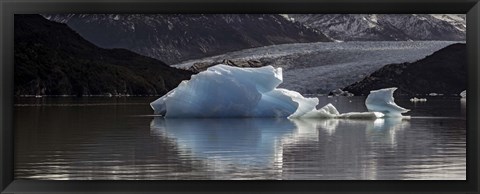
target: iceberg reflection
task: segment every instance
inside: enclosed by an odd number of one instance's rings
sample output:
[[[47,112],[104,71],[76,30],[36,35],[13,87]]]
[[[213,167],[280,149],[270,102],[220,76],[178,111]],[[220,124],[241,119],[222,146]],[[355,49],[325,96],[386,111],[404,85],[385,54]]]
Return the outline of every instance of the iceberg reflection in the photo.
[[[237,164],[260,165],[265,165],[271,162],[268,158],[274,159],[270,156],[274,154],[277,142],[284,136],[291,134],[295,131],[295,127],[294,123],[287,119],[263,119],[259,118],[253,119],[167,119],[160,117],[156,117],[151,124],[151,129],[152,135],[156,135],[165,136],[174,139],[182,151],[191,153],[194,157],[199,157],[203,159],[216,159],[220,161],[226,159]]]
[[[361,139],[373,137],[363,143],[395,143],[395,131],[403,128],[407,121],[403,121],[399,118],[388,118],[372,120],[328,119],[246,119],[168,119],[157,117],[151,122],[151,135],[167,137],[175,140],[183,155],[205,160],[209,163],[213,163],[217,170],[222,166],[235,165],[250,169],[256,167],[281,168],[284,156],[283,152],[284,148],[311,142],[327,141],[329,137],[321,137],[334,135],[338,138],[350,136],[352,132]],[[341,133],[335,132],[341,127]],[[372,136],[366,134],[376,133]]]

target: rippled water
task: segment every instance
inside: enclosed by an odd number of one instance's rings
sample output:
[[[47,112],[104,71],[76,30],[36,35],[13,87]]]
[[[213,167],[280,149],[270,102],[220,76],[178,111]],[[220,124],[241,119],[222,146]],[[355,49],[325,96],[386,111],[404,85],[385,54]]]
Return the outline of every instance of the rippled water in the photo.
[[[15,179],[53,179],[58,180],[71,179],[86,180],[99,179],[106,180],[125,179],[146,180],[179,179],[316,179],[353,180],[374,179],[387,180],[412,179],[466,179],[466,103],[458,98],[448,97],[430,97],[426,103],[412,103],[405,99],[397,99],[398,104],[410,109],[412,118],[408,120],[388,119],[366,120],[335,120],[241,119],[165,119],[153,116],[148,103],[156,98],[89,98],[20,98],[16,100],[15,115]],[[338,97],[334,98],[320,97],[320,104],[332,103],[341,111],[365,111],[363,97]]]

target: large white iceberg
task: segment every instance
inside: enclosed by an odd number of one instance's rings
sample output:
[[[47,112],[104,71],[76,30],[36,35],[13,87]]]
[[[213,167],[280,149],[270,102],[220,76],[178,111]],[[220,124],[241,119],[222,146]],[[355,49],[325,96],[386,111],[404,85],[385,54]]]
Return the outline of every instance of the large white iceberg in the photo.
[[[318,98],[306,98],[297,92],[279,88],[275,88],[282,82],[282,69],[269,66],[258,68],[241,68],[224,65],[217,65],[207,69],[207,70],[192,76],[189,81],[183,81],[179,86],[162,97],[151,103],[151,105],[156,114],[160,114],[166,117],[277,117],[300,116],[314,109],[318,102]]]
[[[319,102],[318,98],[309,98],[303,97],[300,93],[282,88],[276,88],[283,82],[282,69],[269,66],[257,68],[242,68],[225,65],[216,65],[204,71],[192,76],[190,80],[181,82],[178,87],[150,104],[153,109],[155,114],[159,114],[169,118],[176,117],[200,117],[202,118],[211,117],[283,117],[296,118],[301,117],[320,118],[376,118],[386,116],[400,116],[405,110],[394,103],[392,95],[383,94],[385,90],[372,91],[367,100],[367,106],[370,112],[357,113],[359,112],[340,114],[333,105],[329,104],[320,109],[315,109]],[[393,93],[395,88],[384,89]]]

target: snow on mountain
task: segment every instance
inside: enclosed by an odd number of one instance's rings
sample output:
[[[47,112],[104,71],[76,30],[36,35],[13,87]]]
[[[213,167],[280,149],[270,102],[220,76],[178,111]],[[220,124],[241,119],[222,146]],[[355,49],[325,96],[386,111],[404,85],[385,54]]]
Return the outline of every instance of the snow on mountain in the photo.
[[[176,63],[181,61],[220,54],[231,51],[276,44],[307,42],[332,41],[319,32],[308,28],[298,23],[294,23],[277,14],[56,14],[50,15],[42,15],[48,19],[66,24],[80,34],[84,38],[98,46],[105,48],[123,48],[164,61],[168,64]]]
[[[459,30],[465,32],[466,30],[466,16],[463,14],[431,14],[431,16],[436,18],[437,19],[445,21],[453,25]]]
[[[372,41],[401,40],[407,41],[414,40],[436,40],[465,41],[466,20],[464,14],[282,14],[283,17],[289,18],[289,20],[299,23],[316,30],[322,32],[333,39],[347,41],[363,41],[368,40]]]

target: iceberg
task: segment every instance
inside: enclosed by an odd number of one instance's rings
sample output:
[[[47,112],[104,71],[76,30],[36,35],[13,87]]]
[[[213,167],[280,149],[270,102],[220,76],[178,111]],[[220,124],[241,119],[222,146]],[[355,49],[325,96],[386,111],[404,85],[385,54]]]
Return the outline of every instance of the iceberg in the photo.
[[[151,106],[154,110],[155,114],[160,114],[166,117],[231,117],[277,117],[300,116],[310,111],[314,110],[318,102],[318,98],[305,98],[300,93],[276,87],[283,81],[281,68],[275,68],[268,66],[257,68],[241,68],[221,64],[211,67],[204,71],[192,76],[190,80],[181,82],[178,87],[151,103]]]
[[[460,93],[461,98],[466,98],[467,94],[467,91],[465,90]]]
[[[206,70],[192,76],[191,79],[181,82],[178,87],[174,89],[150,104],[155,114],[163,115],[166,118],[218,118],[251,117],[270,117],[297,118],[301,117],[312,118],[340,118],[359,119],[378,118],[386,116],[401,116],[401,113],[408,111],[397,105],[393,102],[393,92],[396,88],[387,90],[386,94],[383,90],[373,91],[367,98],[367,107],[370,112],[353,112],[340,114],[332,104],[328,104],[319,109],[315,109],[320,100],[317,97],[309,98],[303,96],[297,92],[277,87],[283,82],[282,69],[270,66],[266,66],[257,68],[245,68],[235,67],[222,64],[210,67]],[[387,92],[391,92],[389,96]]]
[[[388,88],[370,91],[370,93],[367,97],[365,104],[367,108],[370,112],[378,112],[382,113],[387,117],[403,117],[402,113],[406,113],[410,110],[404,108],[397,105],[394,101],[393,93],[398,88],[392,87],[394,88]]]
[[[410,101],[413,102],[425,102],[428,100],[425,98],[421,98],[413,97],[415,98],[411,98]]]

